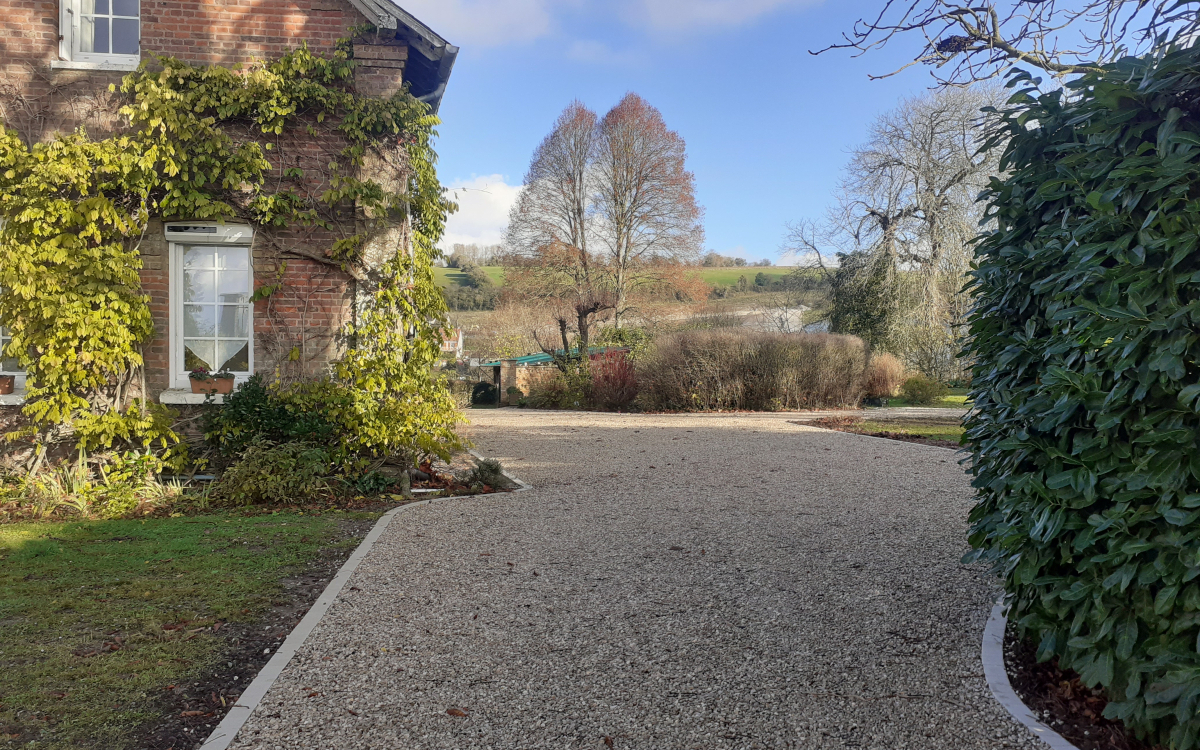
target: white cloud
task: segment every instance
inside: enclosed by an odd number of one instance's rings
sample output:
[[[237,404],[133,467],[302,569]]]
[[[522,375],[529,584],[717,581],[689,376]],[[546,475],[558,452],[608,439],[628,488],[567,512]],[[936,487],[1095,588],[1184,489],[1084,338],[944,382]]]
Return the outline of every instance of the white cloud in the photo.
[[[633,51],[616,51],[603,42],[592,40],[577,40],[568,48],[567,55],[570,59],[583,63],[617,65],[626,65],[638,63],[642,55]]]
[[[549,35],[560,29],[558,21],[581,11],[586,14],[615,15],[634,29],[673,33],[702,32],[751,23],[777,10],[814,4],[822,0],[620,0],[619,4],[609,0],[400,0],[403,7],[453,44],[487,47],[523,44]],[[588,62],[628,62],[632,53],[615,53],[601,42],[581,39],[570,44],[568,53],[571,58]]]
[[[401,0],[404,8],[454,45],[497,46],[531,41],[547,34],[553,26],[550,8],[554,0]]]
[[[446,250],[456,243],[467,244],[491,245],[500,243],[508,223],[509,212],[520,192],[522,186],[506,184],[503,174],[473,176],[470,180],[450,182],[449,197],[459,204],[459,211],[449,217],[441,245]]]
[[[626,19],[634,25],[646,24],[658,30],[674,32],[701,30],[740,25],[752,22],[770,13],[784,8],[813,4],[820,0],[628,0],[626,7]]]

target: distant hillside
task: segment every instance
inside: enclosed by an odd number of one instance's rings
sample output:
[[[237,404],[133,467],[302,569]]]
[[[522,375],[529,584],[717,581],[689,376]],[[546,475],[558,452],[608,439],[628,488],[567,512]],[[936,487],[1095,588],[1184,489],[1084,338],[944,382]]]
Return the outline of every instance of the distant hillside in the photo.
[[[697,269],[702,279],[714,286],[730,286],[736,284],[740,276],[745,276],[747,283],[752,285],[757,274],[761,272],[771,281],[780,279],[792,271],[793,267],[728,267],[712,268],[706,267]],[[449,268],[434,268],[437,284],[445,288],[466,286],[466,276],[459,269]],[[485,266],[484,269],[496,285],[503,285],[504,277],[504,268],[500,266]]]

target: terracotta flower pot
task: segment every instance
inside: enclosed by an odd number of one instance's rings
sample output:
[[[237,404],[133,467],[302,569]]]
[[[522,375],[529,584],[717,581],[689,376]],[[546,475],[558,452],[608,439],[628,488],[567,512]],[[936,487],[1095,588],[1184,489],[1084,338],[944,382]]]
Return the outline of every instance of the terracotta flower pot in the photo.
[[[0,395],[8,395],[13,393],[15,388],[15,376],[9,375],[0,375]]]
[[[229,394],[233,391],[234,378],[210,378],[203,380],[199,380],[192,378],[190,384],[192,393],[207,394]]]

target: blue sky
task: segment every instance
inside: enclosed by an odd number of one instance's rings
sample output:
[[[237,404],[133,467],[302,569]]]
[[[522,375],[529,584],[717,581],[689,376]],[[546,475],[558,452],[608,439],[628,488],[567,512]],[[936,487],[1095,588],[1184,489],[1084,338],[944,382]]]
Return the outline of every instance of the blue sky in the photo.
[[[850,149],[862,140],[872,118],[931,85],[928,74],[917,67],[884,81],[869,81],[868,73],[885,73],[909,60],[917,39],[906,39],[857,60],[840,51],[814,57],[807,52],[833,41],[861,15],[878,12],[878,2],[779,0],[402,0],[404,6],[461,49],[440,113],[439,170],[443,183],[455,190],[463,209],[449,221],[446,242],[497,242],[532,153],[563,108],[576,97],[602,116],[627,91],[636,91],[661,110],[668,125],[685,138],[699,201],[706,210],[707,248],[726,254],[777,261],[787,222],[823,215]]]

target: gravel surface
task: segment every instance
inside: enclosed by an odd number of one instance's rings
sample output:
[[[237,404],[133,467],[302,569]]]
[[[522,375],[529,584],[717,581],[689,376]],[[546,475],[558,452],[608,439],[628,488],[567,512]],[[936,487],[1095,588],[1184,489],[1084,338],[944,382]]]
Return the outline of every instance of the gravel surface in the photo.
[[[622,415],[505,409],[469,412],[478,449],[536,487],[532,492],[452,500],[399,513],[325,618],[238,736],[237,748],[525,749],[910,748],[1036,748],[1042,745],[1004,712],[987,691],[980,660],[981,635],[997,588],[981,570],[961,565],[970,499],[969,483],[951,450],[828,431],[791,423],[797,415]]]

